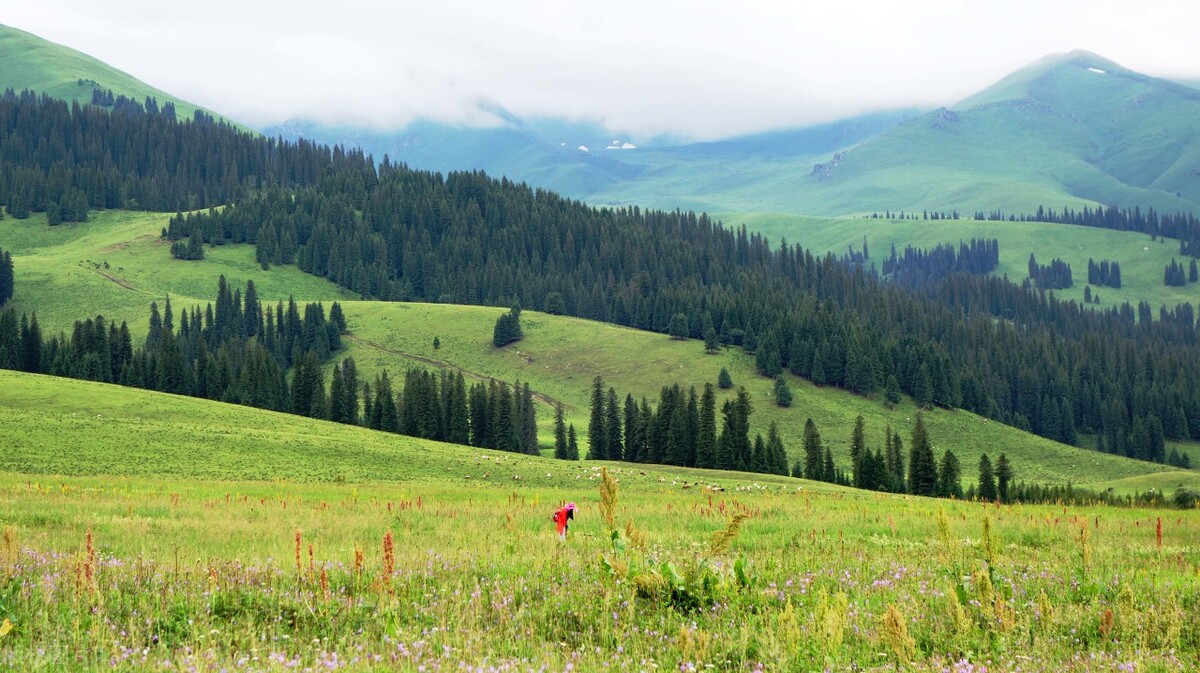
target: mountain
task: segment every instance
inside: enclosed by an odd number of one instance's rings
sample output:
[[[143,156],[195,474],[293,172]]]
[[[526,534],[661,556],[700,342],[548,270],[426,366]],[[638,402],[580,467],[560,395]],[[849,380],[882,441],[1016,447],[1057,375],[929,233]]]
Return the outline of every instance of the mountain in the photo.
[[[522,119],[493,102],[480,106],[493,117],[494,125],[483,127],[457,126],[421,119],[397,131],[381,131],[363,127],[338,127],[300,119],[261,129],[268,136],[359,146],[379,159],[386,153],[393,161],[432,171],[482,170],[600,204],[639,204],[657,207],[719,210],[774,209],[775,203],[769,199],[760,203],[758,192],[774,193],[781,176],[806,173],[814,162],[842,148],[867,140],[918,114],[915,110],[890,110],[814,126],[776,130],[711,142],[687,143],[667,135],[646,138],[606,128],[600,124],[555,118]]]
[[[889,210],[935,210],[1031,212],[1039,205],[1080,207],[1085,204],[1152,207],[1165,212],[1200,210],[1200,89],[1137,73],[1090,52],[1076,51],[1043,58],[956,104],[920,114],[911,110],[886,111],[808,128],[780,130],[707,143],[633,143],[637,148],[597,151],[598,144],[619,136],[595,126],[553,134],[507,113],[497,115],[497,125],[487,129],[453,127],[423,120],[393,134],[297,123],[285,137],[305,137],[324,142],[346,141],[425,169],[481,169],[599,204],[631,204],[730,212],[783,212],[831,215]]]
[[[841,212],[865,209],[1000,209],[1027,213],[1037,204],[1059,206],[1093,202],[1129,207],[1154,207],[1161,211],[1196,211],[1200,202],[1200,91],[1133,72],[1092,53],[1077,51],[1042,59],[949,108],[936,109],[873,140],[851,149],[819,167],[798,188],[797,203],[810,205],[814,211]]]
[[[115,96],[123,95],[141,102],[148,97],[154,97],[160,105],[169,102],[173,103],[179,116],[190,118],[201,107],[171,95],[101,61],[69,47],[52,42],[16,28],[0,25],[0,89],[12,89],[18,92],[28,89],[60,99],[85,103],[91,103],[94,90],[112,91]],[[205,109],[208,114],[218,118],[222,117]]]

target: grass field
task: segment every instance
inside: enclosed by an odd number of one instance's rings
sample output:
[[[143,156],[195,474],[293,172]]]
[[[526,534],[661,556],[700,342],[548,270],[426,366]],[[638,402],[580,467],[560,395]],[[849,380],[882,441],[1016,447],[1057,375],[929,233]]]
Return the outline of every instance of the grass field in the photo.
[[[0,623],[13,626],[0,636],[0,662],[11,670],[501,670],[913,670],[1185,671],[1200,665],[1200,623],[1191,618],[1200,601],[1200,519],[1196,514],[1135,509],[978,505],[855,492],[786,478],[725,476],[726,491],[681,487],[676,481],[708,481],[696,471],[612,468],[617,502],[599,492],[603,476],[588,468],[579,479],[469,481],[435,472],[410,480],[339,484],[134,477],[116,465],[113,476],[71,477],[0,473]],[[557,543],[548,514],[568,498],[580,506],[567,543]],[[423,461],[422,454],[449,447],[413,442],[388,446],[395,462]],[[727,546],[711,541],[735,514],[742,518]],[[493,473],[510,456],[471,451]],[[552,459],[523,458],[532,472],[558,468]],[[612,542],[603,510],[611,503],[617,543]]]
[[[482,670],[946,670],[1185,671],[1200,665],[1200,623],[1190,617],[1200,606],[1200,516],[1194,511],[974,504],[868,493],[784,477],[609,464],[617,498],[602,496],[600,466],[438,444],[240,407],[90,383],[0,371],[0,664],[10,670]],[[580,505],[566,545],[556,542],[548,514],[566,499]],[[605,505],[612,505],[615,544],[606,523]],[[722,545],[712,539],[739,516]]]
[[[252,245],[206,246],[204,261],[192,262],[174,259],[160,233],[171,216],[163,214],[122,211],[93,211],[88,222],[48,227],[44,213],[36,213],[25,221],[8,217],[0,221],[0,247],[13,255],[17,285],[12,304],[19,312],[36,312],[45,335],[69,330],[74,322],[102,312],[108,320],[127,321],[136,339],[143,339],[148,325],[150,301],[158,301],[160,308],[169,293],[174,310],[215,302],[218,276],[224,274],[233,287],[244,287],[247,280],[254,280],[260,299],[274,303],[293,294],[298,301],[332,301],[356,296],[328,281],[302,272],[294,266],[274,267],[265,272],[255,261]]]

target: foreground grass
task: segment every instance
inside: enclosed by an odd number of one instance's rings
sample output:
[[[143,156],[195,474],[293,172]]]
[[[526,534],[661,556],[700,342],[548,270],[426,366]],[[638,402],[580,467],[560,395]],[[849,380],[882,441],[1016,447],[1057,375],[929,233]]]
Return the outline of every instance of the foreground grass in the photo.
[[[601,466],[446,445],[224,404],[64,379],[0,371],[0,668],[7,670],[611,670],[951,670],[1183,671],[1200,666],[1200,624],[1189,617],[1200,607],[1200,515],[1194,511],[987,505],[868,493],[790,478],[608,463],[620,491],[613,519],[621,546],[614,545],[604,515]],[[548,515],[566,499],[581,507],[567,544],[557,543]],[[728,549],[709,542],[736,515],[745,517]]]
[[[1200,606],[1200,521],[1196,514],[1108,508],[996,507],[813,488],[800,480],[774,480],[727,492],[688,489],[615,466],[620,492],[614,521],[629,547],[613,552],[595,479],[567,480],[545,486],[464,484],[435,480],[399,483],[313,484],[0,474],[0,617],[15,627],[0,639],[0,664],[11,670],[638,670],[955,670],[1182,671],[1200,666],[1200,624],[1190,617]],[[567,544],[557,544],[548,515],[565,498],[581,507]],[[735,513],[747,516],[729,550],[713,552],[708,540]],[[678,591],[655,584],[669,565],[683,576]],[[614,575],[598,560],[603,553],[617,566]],[[395,546],[390,559],[383,542],[390,534]]]

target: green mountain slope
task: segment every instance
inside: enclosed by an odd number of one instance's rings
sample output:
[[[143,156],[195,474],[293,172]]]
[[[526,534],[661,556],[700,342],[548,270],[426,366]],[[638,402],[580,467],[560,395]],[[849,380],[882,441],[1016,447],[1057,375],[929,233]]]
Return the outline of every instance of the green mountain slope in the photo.
[[[200,107],[171,95],[101,61],[69,47],[52,42],[16,28],[0,25],[0,89],[29,90],[45,93],[55,98],[91,103],[93,89],[110,90],[116,95],[124,95],[140,102],[149,97],[154,97],[160,105],[168,101],[174,103],[179,118],[191,118]],[[220,115],[204,110],[216,117]]]
[[[817,169],[797,187],[796,205],[809,204],[814,212],[841,212],[865,209],[936,209],[1030,211],[1038,204],[1077,206],[1085,202],[1148,207],[1168,212],[1197,210],[1200,199],[1200,91],[1136,73],[1093,54],[1078,51],[1041,60],[950,108],[934,111],[844,153]]]

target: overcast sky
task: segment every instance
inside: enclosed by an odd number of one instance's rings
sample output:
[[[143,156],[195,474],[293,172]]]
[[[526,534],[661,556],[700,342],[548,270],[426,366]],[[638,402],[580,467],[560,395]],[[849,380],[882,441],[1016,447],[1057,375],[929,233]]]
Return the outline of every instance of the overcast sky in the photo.
[[[643,133],[667,132],[703,138],[818,122],[875,108],[948,105],[1045,55],[1079,48],[1097,52],[1127,67],[1159,76],[1200,77],[1200,3],[1193,0],[968,0],[818,1],[594,0],[382,1],[354,0],[291,0],[283,4],[236,0],[174,1],[166,0],[3,0],[0,21],[88,53],[165,91],[255,126],[297,117],[395,128],[417,117],[478,124],[477,100],[491,98],[521,116],[548,115],[602,121],[612,128]]]

